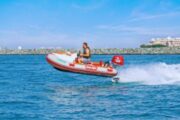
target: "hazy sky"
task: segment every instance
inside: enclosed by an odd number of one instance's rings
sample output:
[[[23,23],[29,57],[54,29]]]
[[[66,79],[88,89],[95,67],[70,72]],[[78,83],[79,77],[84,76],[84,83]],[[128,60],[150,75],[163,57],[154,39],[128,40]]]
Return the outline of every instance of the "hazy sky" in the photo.
[[[17,46],[21,46],[24,48],[55,47],[70,48],[76,48],[81,47],[81,43],[84,41],[88,42],[92,48],[100,47],[103,48],[114,48],[116,47],[121,48],[138,47],[140,44],[148,42],[152,37],[165,37],[169,36],[176,37],[180,37],[180,0],[0,0],[0,46],[3,47],[13,48],[17,48]]]

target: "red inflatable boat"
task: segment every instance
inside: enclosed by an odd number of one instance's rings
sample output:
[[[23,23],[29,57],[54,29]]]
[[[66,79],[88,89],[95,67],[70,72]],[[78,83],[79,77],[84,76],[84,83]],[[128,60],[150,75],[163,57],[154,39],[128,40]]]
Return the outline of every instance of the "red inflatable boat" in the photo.
[[[111,66],[105,67],[104,66],[103,62],[90,62],[86,64],[80,63],[75,62],[75,60],[77,56],[77,54],[75,53],[63,52],[59,52],[61,53],[54,53],[48,54],[46,58],[49,64],[50,64],[57,69],[63,71],[73,72],[78,73],[85,74],[98,75],[103,76],[112,77],[117,75],[117,70]],[[124,60],[122,56],[114,56],[112,59],[112,63],[116,65],[122,65],[124,64]]]

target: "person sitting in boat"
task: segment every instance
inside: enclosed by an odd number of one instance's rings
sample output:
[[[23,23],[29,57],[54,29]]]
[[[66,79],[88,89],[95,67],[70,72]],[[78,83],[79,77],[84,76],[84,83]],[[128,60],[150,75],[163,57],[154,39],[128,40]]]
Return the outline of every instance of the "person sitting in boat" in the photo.
[[[83,53],[79,53],[78,56],[77,60],[79,64],[80,63],[85,63],[86,64],[90,62],[91,52],[90,48],[86,42],[84,42],[83,45]]]

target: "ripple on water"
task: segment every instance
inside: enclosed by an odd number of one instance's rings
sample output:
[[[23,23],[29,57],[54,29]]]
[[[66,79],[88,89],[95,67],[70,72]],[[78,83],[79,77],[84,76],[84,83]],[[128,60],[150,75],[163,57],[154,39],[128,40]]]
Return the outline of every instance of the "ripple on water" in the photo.
[[[0,102],[0,119],[43,119],[47,120],[56,119],[101,119],[105,120],[114,119],[122,119],[126,120],[137,119],[176,119],[180,119],[179,110],[180,112],[180,88],[178,84],[145,84],[142,82],[134,82],[133,80],[137,81],[137,78],[141,79],[142,77],[131,76],[133,82],[127,81],[119,83],[112,83],[111,79],[102,77],[84,75],[61,72],[56,70],[46,63],[44,55],[35,56],[31,55],[20,56],[16,55],[12,56],[0,56],[0,95],[1,93]],[[148,59],[151,58],[152,62],[162,62],[166,63],[165,65],[155,64],[163,68],[169,67],[174,71],[170,73],[177,73],[174,64],[178,64],[179,58],[178,56],[171,56],[171,62],[168,60],[169,56],[158,56],[154,57],[144,56],[130,56],[126,55],[125,57],[127,70],[128,69],[140,64],[150,65]],[[111,56],[93,56],[93,60],[110,59]],[[155,67],[157,71],[159,69],[156,66],[151,66],[151,69]],[[178,78],[178,74],[171,78]],[[147,70],[141,66],[142,70]],[[139,75],[142,72],[138,71]],[[119,68],[121,70],[126,68]],[[167,65],[172,63],[173,65]],[[127,74],[123,76],[126,77]]]

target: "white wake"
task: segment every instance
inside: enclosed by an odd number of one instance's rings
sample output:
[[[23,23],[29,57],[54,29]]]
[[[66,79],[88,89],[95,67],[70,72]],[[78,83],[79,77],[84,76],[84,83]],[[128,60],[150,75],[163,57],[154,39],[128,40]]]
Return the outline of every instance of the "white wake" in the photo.
[[[119,82],[137,82],[142,83],[148,85],[154,85],[171,84],[180,84],[180,64],[171,64],[171,65],[164,63],[158,63],[154,64],[138,65],[136,65],[130,66],[126,68],[122,69],[119,69],[119,73],[118,77],[120,78]]]

